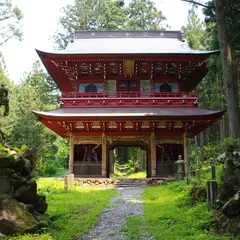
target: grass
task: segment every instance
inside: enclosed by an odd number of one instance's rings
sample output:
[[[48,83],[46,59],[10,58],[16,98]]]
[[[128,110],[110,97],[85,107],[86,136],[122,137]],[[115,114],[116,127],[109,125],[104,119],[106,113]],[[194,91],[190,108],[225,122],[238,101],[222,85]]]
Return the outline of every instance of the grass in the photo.
[[[114,179],[121,178],[146,178],[146,173],[145,171],[143,172],[132,173],[124,174],[118,174],[120,173],[116,174],[117,173],[113,174],[110,174],[110,178]]]
[[[74,187],[68,191],[63,190],[63,182],[59,180],[55,179],[43,179],[38,181],[38,188],[40,193],[46,195],[48,204],[48,209],[47,213],[51,216],[54,221],[53,226],[48,229],[42,233],[32,235],[30,234],[26,235],[7,238],[7,239],[12,240],[59,240],[71,240],[75,238],[79,238],[85,233],[94,225],[97,223],[98,217],[102,210],[108,206],[110,198],[117,194],[115,189],[102,190],[96,189],[82,189],[78,187]]]
[[[206,203],[202,203],[194,204],[189,201],[188,194],[190,187],[184,182],[177,182],[155,187],[146,187],[143,195],[143,199],[145,206],[143,218],[136,216],[132,216],[128,218],[126,227],[122,231],[132,240],[140,239],[141,235],[147,232],[156,239],[165,240],[233,240],[234,238],[227,236],[217,236],[215,235],[211,225],[211,211]]]
[[[146,172],[136,172],[138,173],[133,173],[127,176],[127,178],[146,178]]]

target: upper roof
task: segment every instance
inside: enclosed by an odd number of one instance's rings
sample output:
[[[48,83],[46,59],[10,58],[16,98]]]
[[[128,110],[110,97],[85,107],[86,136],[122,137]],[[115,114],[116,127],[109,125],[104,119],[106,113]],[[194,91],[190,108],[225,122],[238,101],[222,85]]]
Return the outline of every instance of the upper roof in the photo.
[[[202,54],[211,53],[208,51],[202,51],[192,50],[185,41],[181,32],[179,31],[75,31],[73,34],[72,40],[64,51],[59,51],[59,53],[72,54],[159,54],[163,53],[174,54],[178,53],[185,54]]]
[[[180,84],[181,91],[192,91],[206,74],[207,70],[206,61],[210,55],[219,51],[202,51],[192,50],[184,40],[181,31],[75,31],[72,40],[64,51],[46,52],[37,50],[38,54],[49,73],[59,87],[64,92],[72,92],[77,91],[75,81],[88,78],[91,79],[113,79],[117,76],[125,78],[122,70],[125,60],[135,60],[135,65],[133,76],[138,76],[143,79],[150,79],[164,78],[169,76],[177,78]],[[174,74],[168,71],[172,63],[175,67]],[[95,74],[94,69],[97,69],[98,76]],[[156,72],[161,70],[161,73]]]

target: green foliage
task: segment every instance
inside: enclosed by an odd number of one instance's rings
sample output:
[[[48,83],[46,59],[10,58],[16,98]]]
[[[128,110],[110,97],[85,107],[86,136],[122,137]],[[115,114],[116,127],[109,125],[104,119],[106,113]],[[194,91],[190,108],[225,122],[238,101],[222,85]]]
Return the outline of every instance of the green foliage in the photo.
[[[13,37],[17,38],[17,39],[21,40],[22,34],[20,30],[20,20],[21,20],[23,16],[21,12],[18,8],[13,6],[10,0],[1,0],[0,3],[0,33],[1,31],[0,38],[0,45],[4,44],[6,42]]]
[[[125,6],[123,0],[75,0],[73,5],[69,5],[63,8],[63,16],[60,17],[59,22],[62,30],[57,32],[54,38],[56,44],[59,49],[64,49],[71,39],[71,35],[74,30],[157,30],[164,29],[163,22],[166,18],[163,16],[162,12],[157,10],[153,1],[149,0],[133,0],[129,3],[129,7]]]
[[[42,108],[45,110],[51,109],[52,107],[57,105],[59,90],[56,84],[50,76],[49,74],[48,74],[42,69],[39,61],[36,61],[33,65],[32,71],[29,73],[25,81],[28,85],[32,86],[39,96],[42,104]]]
[[[235,149],[240,147],[240,138],[236,139],[231,138],[233,137],[229,137],[223,140],[225,141],[222,143],[222,146],[226,147],[224,148],[226,149],[231,146],[231,147],[235,148]]]
[[[32,111],[41,111],[53,109],[57,107],[57,102],[58,94],[57,87],[48,74],[41,69],[39,62],[34,62],[32,70],[22,82],[17,86],[12,85],[6,77],[1,67],[0,70],[0,82],[4,82],[10,90],[9,99],[10,97],[10,112],[9,116],[0,119],[0,126],[7,136],[7,144],[14,147],[13,149],[17,150],[23,146],[26,145],[32,150],[37,160],[37,171],[36,175],[44,176],[44,175],[48,176],[61,175],[66,171],[66,160],[68,156],[68,142],[60,139],[57,135],[43,125],[37,120]]]
[[[127,18],[126,29],[129,30],[164,30],[163,21],[167,19],[166,18],[162,13],[162,12],[158,10],[155,6],[154,2],[150,0],[133,0],[129,3],[129,7],[126,9],[128,20]]]
[[[69,191],[64,190],[64,185],[63,181],[56,179],[42,179],[37,181],[39,193],[47,196],[48,208],[47,212],[50,216],[53,222],[53,226],[50,226],[45,232],[33,235],[29,234],[22,236],[20,236],[9,238],[9,240],[16,240],[14,239],[23,240],[33,239],[36,240],[70,240],[74,239],[79,238],[97,223],[98,217],[102,210],[108,206],[110,198],[117,194],[115,189],[108,190],[86,189],[82,189],[78,187],[74,187]]]
[[[203,23],[195,12],[190,12],[188,18],[188,22],[186,26],[182,27],[183,33],[184,31],[184,35],[189,45],[192,49],[200,50],[204,50],[206,49],[206,45],[205,43],[206,39],[205,24]]]

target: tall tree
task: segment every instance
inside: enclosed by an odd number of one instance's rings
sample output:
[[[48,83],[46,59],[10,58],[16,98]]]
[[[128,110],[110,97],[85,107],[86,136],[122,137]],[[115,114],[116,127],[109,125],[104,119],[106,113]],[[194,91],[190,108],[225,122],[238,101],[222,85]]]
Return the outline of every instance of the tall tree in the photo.
[[[71,35],[74,30],[99,30],[97,29],[106,30],[118,30],[122,29],[125,24],[126,16],[124,9],[124,0],[75,0],[73,5],[69,5],[63,8],[63,16],[60,17],[59,22],[60,28],[54,37],[55,43],[59,49],[64,49],[70,40],[71,39]]]
[[[166,19],[160,10],[157,9],[153,1],[149,0],[132,0],[129,5],[127,9],[128,22],[127,23],[126,29],[133,30],[164,30],[163,21],[166,20]]]
[[[232,48],[230,40],[229,42],[229,37],[227,17],[226,13],[228,8],[230,7],[230,1],[216,0],[207,4],[203,4],[199,1],[189,0],[181,0],[183,1],[192,3],[206,7],[211,9],[215,13],[217,30],[218,30],[218,36],[220,47],[221,56],[223,73],[223,77],[226,89],[226,99],[227,103],[228,117],[229,135],[234,138],[240,137],[240,114],[238,100],[238,94],[237,77],[234,71],[234,66],[232,54]],[[236,4],[239,1],[235,1]]]
[[[47,72],[43,70],[41,66],[39,61],[36,61],[33,65],[32,70],[27,76],[25,80],[27,84],[31,85],[38,94],[42,105],[44,109],[52,108],[57,105],[59,90],[56,84]]]
[[[190,12],[188,16],[188,20],[187,25],[182,27],[182,29],[184,33],[184,37],[186,38],[187,42],[192,49],[199,50],[205,50],[206,48],[206,38],[205,25],[201,20],[198,15],[194,12]]]
[[[133,0],[129,3],[129,7],[126,7],[123,0],[75,0],[74,5],[69,5],[63,9],[63,16],[60,17],[59,23],[61,30],[57,32],[54,38],[56,44],[59,49],[64,49],[70,40],[72,32],[75,30],[155,30],[164,29],[163,21],[166,20],[161,11],[158,11],[153,1],[149,0]]]
[[[0,0],[0,45],[1,45],[6,42],[13,37],[16,37],[17,39],[21,39],[22,35],[22,33],[20,29],[20,20],[21,20],[23,16],[21,12],[18,8],[13,6],[10,0]]]

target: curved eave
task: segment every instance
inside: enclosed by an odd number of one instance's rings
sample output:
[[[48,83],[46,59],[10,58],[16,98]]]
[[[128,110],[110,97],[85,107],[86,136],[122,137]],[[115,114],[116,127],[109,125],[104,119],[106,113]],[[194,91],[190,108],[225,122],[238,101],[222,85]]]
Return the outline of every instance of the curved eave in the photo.
[[[152,108],[146,108],[147,113],[143,113],[136,112],[141,109],[131,108],[117,108],[123,112],[113,113],[116,108],[112,109],[111,108],[112,112],[104,113],[104,110],[109,110],[109,108],[105,109],[103,108],[96,108],[95,113],[91,113],[92,108],[68,109],[70,108],[64,109],[58,109],[46,112],[33,111],[38,120],[40,121],[47,127],[59,135],[64,138],[68,137],[69,133],[61,124],[61,122],[66,121],[107,121],[105,120],[112,121],[120,120],[124,121],[139,120],[174,120],[172,121],[181,120],[199,121],[199,124],[189,132],[188,131],[189,137],[193,137],[213,124],[222,117],[225,111],[213,111],[204,109],[194,108],[191,109],[196,112],[192,115],[190,110],[187,114],[180,114],[184,108],[172,108],[159,109],[165,111],[167,109],[168,115],[164,114],[153,114],[151,112]],[[86,110],[85,112],[75,113],[78,110]],[[169,114],[169,109],[176,113],[174,114]],[[201,111],[198,114],[195,110],[197,109]],[[156,112],[159,108],[155,108]],[[68,111],[64,113],[65,110]],[[128,109],[128,112],[125,110]]]
[[[70,52],[65,51],[53,52],[47,52],[36,49],[35,49],[38,54],[42,60],[42,56],[55,57],[65,57],[63,58],[74,56],[74,57],[81,56],[89,56],[94,55],[92,56],[101,55],[114,55],[112,56],[119,55],[147,55],[145,56],[152,55],[194,55],[192,56],[201,55],[209,55],[216,54],[220,52],[220,50],[206,51],[200,51],[194,50],[190,51],[168,52],[169,51],[161,52],[148,53],[140,52],[110,52],[112,53],[106,52],[92,52],[88,53]]]
[[[196,108],[181,108],[175,107],[177,108],[61,108],[54,110],[45,112],[33,111],[37,118],[56,119],[74,119],[85,118],[89,119],[104,118],[117,118],[121,119],[128,118],[150,118],[173,119],[184,119],[182,118],[191,119],[204,119],[221,118],[225,111],[225,110],[214,111],[195,107]]]

